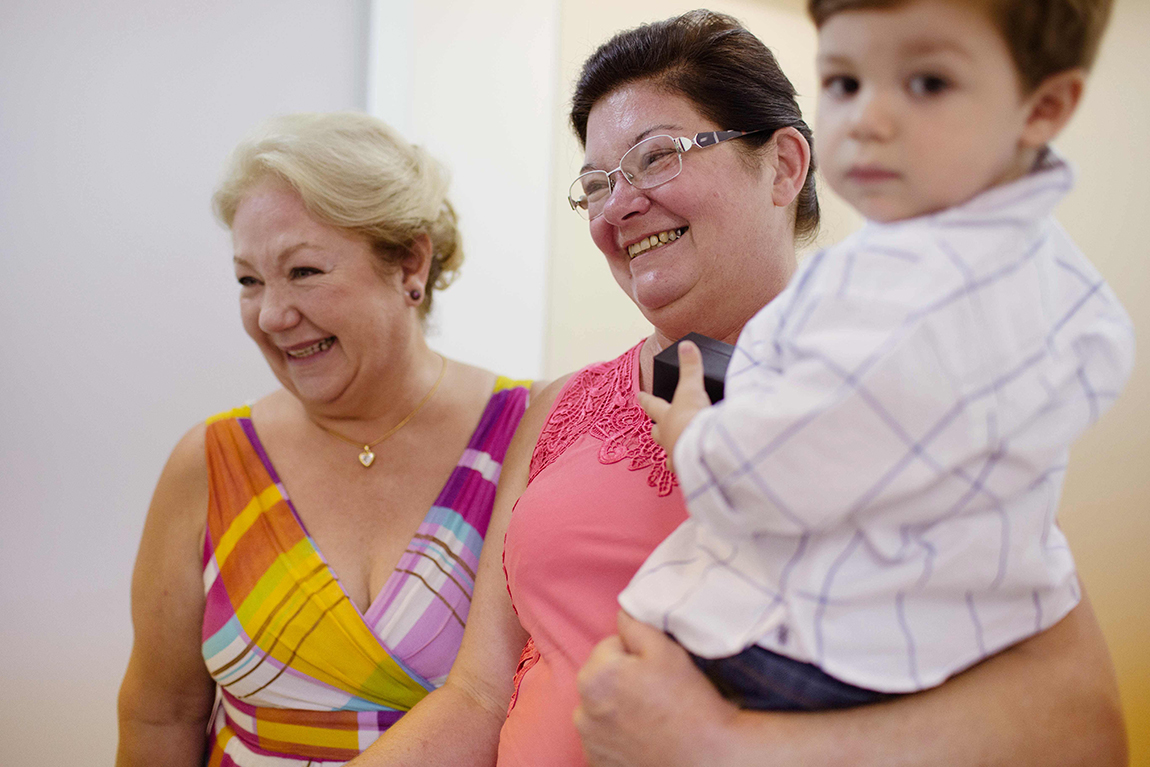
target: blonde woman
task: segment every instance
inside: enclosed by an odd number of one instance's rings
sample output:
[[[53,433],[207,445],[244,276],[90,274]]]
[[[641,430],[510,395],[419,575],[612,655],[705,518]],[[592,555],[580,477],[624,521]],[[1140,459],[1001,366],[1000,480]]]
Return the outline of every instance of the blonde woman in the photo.
[[[459,648],[501,461],[528,400],[528,385],[445,358],[427,347],[422,328],[434,294],[453,278],[463,258],[444,171],[434,160],[373,117],[349,114],[294,115],[271,121],[237,148],[213,203],[219,219],[231,229],[242,323],[282,386],[275,393],[194,426],[177,444],[159,480],[147,519],[133,578],[134,647],[121,690],[118,765],[274,765],[339,764],[357,755],[421,698],[442,684]]]

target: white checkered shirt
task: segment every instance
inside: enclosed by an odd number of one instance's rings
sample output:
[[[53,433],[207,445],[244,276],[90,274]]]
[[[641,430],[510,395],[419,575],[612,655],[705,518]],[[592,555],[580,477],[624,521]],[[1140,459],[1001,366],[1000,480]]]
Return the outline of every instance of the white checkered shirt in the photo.
[[[674,461],[691,517],[657,548],[619,598],[625,610],[669,632],[695,655],[731,656],[753,644],[818,665],[836,678],[871,689],[893,692],[923,689],[1061,619],[1079,599],[1073,559],[1055,518],[1070,443],[1112,403],[1130,373],[1133,355],[1133,325],[1111,290],[1050,214],[1074,182],[1068,166],[1051,152],[1036,172],[941,213],[892,224],[869,223],[853,237],[806,260],[789,286],[745,326],[726,377],[726,399],[694,419],[675,447]]]

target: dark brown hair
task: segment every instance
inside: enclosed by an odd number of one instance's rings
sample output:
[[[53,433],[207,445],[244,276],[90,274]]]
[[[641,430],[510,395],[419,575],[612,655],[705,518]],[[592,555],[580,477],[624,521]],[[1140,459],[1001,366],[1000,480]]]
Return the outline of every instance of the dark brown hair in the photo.
[[[694,10],[683,15],[620,32],[598,48],[585,62],[574,93],[570,121],[582,145],[586,144],[587,122],[594,104],[622,86],[639,81],[652,81],[656,86],[686,97],[702,115],[724,130],[751,130],[795,127],[811,145],[813,139],[795,99],[796,92],[768,48],[733,17],[704,10]],[[813,153],[805,182],[797,200],[795,236],[800,240],[812,237],[818,229],[819,209],[815,189],[815,164]],[[771,130],[737,140],[751,155],[771,139]]]
[[[986,13],[1007,44],[1025,94],[1033,92],[1045,79],[1055,74],[1080,67],[1087,70],[1092,66],[1111,11],[1112,0],[952,0],[966,4]],[[891,9],[904,5],[912,0],[808,0],[808,10],[818,28],[835,14],[850,10]]]

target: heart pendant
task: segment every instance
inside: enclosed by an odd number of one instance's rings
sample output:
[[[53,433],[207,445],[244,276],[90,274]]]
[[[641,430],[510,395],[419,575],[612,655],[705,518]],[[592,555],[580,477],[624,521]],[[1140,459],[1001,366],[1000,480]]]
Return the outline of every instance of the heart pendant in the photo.
[[[364,451],[359,454],[359,462],[366,468],[371,466],[375,458],[375,454],[365,447]]]

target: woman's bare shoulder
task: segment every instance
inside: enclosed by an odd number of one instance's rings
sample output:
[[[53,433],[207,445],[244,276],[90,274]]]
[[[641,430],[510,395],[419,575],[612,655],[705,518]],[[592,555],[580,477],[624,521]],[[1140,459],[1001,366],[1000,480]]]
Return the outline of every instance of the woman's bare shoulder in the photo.
[[[535,428],[533,434],[537,437],[556,402],[567,383],[575,373],[571,373],[559,377],[549,382],[540,382],[533,386],[530,395],[529,405],[524,417],[524,424]]]
[[[509,477],[506,484],[510,484],[510,475],[520,475],[521,488],[526,486],[527,468],[539,437],[555,402],[570,376],[567,375],[550,382],[537,382],[531,387],[528,406],[517,428],[506,458],[504,476]]]
[[[206,515],[209,492],[207,462],[205,453],[207,428],[206,422],[199,422],[188,430],[175,445],[162,471],[154,491],[145,526],[145,543],[150,538],[167,538],[174,533],[174,528],[185,531],[181,538],[190,533],[198,537],[206,522]]]
[[[170,486],[170,489],[185,495],[188,491],[202,490],[206,494],[207,484],[207,463],[205,454],[207,426],[206,422],[202,421],[194,425],[182,436],[173,449],[161,475],[160,484]]]
[[[566,384],[575,373],[570,373],[549,381],[537,381],[533,383],[530,393],[530,408],[543,411],[545,415],[551,408]]]
[[[289,413],[296,413],[299,403],[293,395],[283,388],[279,388],[249,403],[252,421],[259,425],[267,425],[280,422],[287,417]]]

